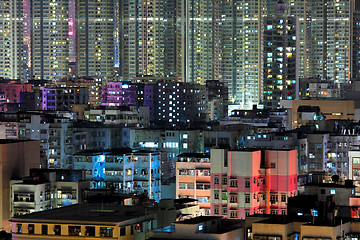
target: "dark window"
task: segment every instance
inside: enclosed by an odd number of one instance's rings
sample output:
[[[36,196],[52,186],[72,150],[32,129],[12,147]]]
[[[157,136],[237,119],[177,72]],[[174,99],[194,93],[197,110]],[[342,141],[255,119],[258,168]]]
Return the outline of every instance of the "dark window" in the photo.
[[[230,187],[235,188],[237,187],[237,179],[230,179]]]
[[[28,234],[34,234],[34,224],[29,224],[28,227]]]
[[[120,236],[125,236],[126,234],[126,227],[121,227],[120,230]]]
[[[249,188],[250,186],[250,179],[246,178],[248,179],[245,179],[245,188]]]
[[[220,191],[216,190],[214,192],[214,199],[219,199],[219,192]]]
[[[46,225],[42,225],[42,235],[47,235],[48,233],[48,226]]]
[[[223,177],[222,178],[222,185],[227,185],[227,177],[225,176]]]
[[[85,236],[95,236],[95,227],[91,226],[86,226],[85,229]]]
[[[325,194],[325,189],[321,189],[321,194]]]
[[[79,236],[81,232],[81,227],[79,226],[69,226],[68,229],[68,233],[69,231],[68,235],[71,236]]]
[[[61,225],[55,225],[54,227],[54,231],[55,235],[61,235]]]

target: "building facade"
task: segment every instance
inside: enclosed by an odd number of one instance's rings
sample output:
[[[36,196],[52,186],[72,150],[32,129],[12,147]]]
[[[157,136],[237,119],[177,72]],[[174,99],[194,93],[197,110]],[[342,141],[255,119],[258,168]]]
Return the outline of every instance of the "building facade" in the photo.
[[[33,78],[38,79],[44,79],[54,81],[58,81],[68,76],[69,72],[69,10],[69,0],[60,0],[55,3],[49,0],[43,0],[39,1],[31,1],[31,22],[32,26],[31,45],[31,66]]]
[[[183,153],[178,156],[178,162],[176,162],[176,198],[183,198],[190,197],[188,198],[198,199],[197,203],[200,207],[201,215],[210,215],[210,154],[192,153]]]
[[[0,55],[1,53],[0,62],[0,77],[10,79],[24,79],[25,70],[24,69],[24,57],[23,50],[24,52],[23,35],[24,24],[23,19],[23,1],[17,0],[4,2],[0,10],[1,19],[0,22],[1,31],[0,32]]]
[[[86,170],[86,179],[91,181],[92,187],[96,189],[111,188],[118,192],[127,193],[147,193],[149,198],[154,199],[157,203],[161,198],[160,190],[161,186],[161,173],[160,162],[161,164],[160,154],[156,152],[136,151],[132,152],[131,149],[125,149],[119,152],[94,152],[96,151],[74,154],[74,169],[81,169]]]
[[[77,76],[94,76],[101,79],[105,82],[113,80],[114,74],[114,37],[115,27],[114,23],[115,19],[115,1],[111,0],[105,1],[96,1],[76,0],[76,21],[77,33],[76,41],[77,39],[76,49],[77,53],[76,55],[78,67]]]
[[[11,196],[10,183],[11,179],[18,179],[25,175],[29,172],[30,168],[36,168],[40,167],[40,146],[39,141],[31,141],[9,140],[1,140],[0,145],[1,153],[1,169],[0,173],[1,183],[0,188],[1,194],[0,205],[1,209],[0,214],[1,223],[0,228],[10,232],[10,225],[9,221],[10,217],[10,202]]]
[[[280,108],[280,99],[297,99],[299,95],[299,80],[298,57],[298,38],[299,32],[297,17],[285,16],[286,6],[284,3],[277,3],[275,16],[264,18],[264,70],[264,81],[263,104],[265,108]]]
[[[297,150],[247,150],[229,151],[225,149],[211,149],[211,197],[210,201],[211,207],[211,214],[217,216],[223,216],[229,218],[244,218],[251,214],[286,214],[286,206],[287,198],[297,194]]]

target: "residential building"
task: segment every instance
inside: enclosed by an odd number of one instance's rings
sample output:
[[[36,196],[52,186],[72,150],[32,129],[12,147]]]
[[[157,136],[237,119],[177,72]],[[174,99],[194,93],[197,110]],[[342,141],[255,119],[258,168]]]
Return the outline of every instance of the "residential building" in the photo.
[[[328,150],[329,134],[327,133],[323,133],[319,132],[321,133],[312,133],[307,135],[308,145],[308,170],[309,172],[316,171],[324,171],[327,166],[328,160]]]
[[[162,172],[163,172],[163,179],[167,179],[175,176],[175,164],[177,161],[177,155],[184,153],[199,153],[204,152],[204,135],[203,130],[188,130],[186,129],[170,130],[159,128],[134,128],[129,130],[129,139],[130,147],[136,149],[141,149],[155,151],[165,152],[167,160],[163,159]]]
[[[42,166],[47,166],[47,168],[69,168],[71,163],[71,155],[76,152],[85,148],[86,144],[84,140],[87,136],[82,132],[74,132],[71,127],[72,123],[69,118],[57,117],[53,115],[48,116],[34,113],[28,115],[29,118],[27,122],[24,122],[19,125],[19,139],[25,139],[40,140],[41,152],[41,160]]]
[[[184,82],[200,84],[204,85],[209,79],[219,80],[221,76],[221,1],[210,1],[202,0],[198,1],[190,0],[188,1],[181,1],[176,3],[176,24],[175,29],[176,33],[175,46],[177,50],[176,62],[178,73],[182,78]]]
[[[114,106],[129,105],[140,106],[139,102],[137,97],[138,93],[137,91],[138,87],[136,84],[126,83],[128,82],[108,82],[103,86],[102,91],[102,96],[101,94],[102,100],[101,98],[102,105],[109,106]]]
[[[0,10],[1,19],[0,22],[0,29],[1,27],[0,37],[1,41],[0,46],[1,50],[0,69],[0,78],[13,79],[25,79],[24,52],[24,45],[23,43],[25,23],[23,21],[24,17],[23,6],[23,1],[19,0],[14,0],[5,2]]]
[[[335,88],[335,87],[328,83],[309,83],[309,98],[340,98],[341,96],[341,92],[339,88]]]
[[[115,23],[114,25],[115,17],[115,1],[111,0],[103,1],[76,0],[76,5],[76,42],[77,40],[76,49],[77,53],[76,54],[78,68],[77,76],[84,76],[86,77],[93,76],[98,78],[105,82],[109,81],[113,81],[114,75],[114,41]]]
[[[358,138],[357,134],[331,134],[329,137],[329,141],[327,144],[327,148],[324,150],[327,151],[327,159],[326,171],[331,175],[338,175],[342,179],[350,179],[349,176],[350,172],[349,171],[349,152],[354,149],[360,144]]]
[[[210,154],[192,153],[184,153],[179,155],[178,156],[178,160],[176,163],[176,198],[191,198],[196,199],[201,211],[200,214],[203,215],[210,215]]]
[[[138,126],[139,122],[138,111],[135,107],[121,106],[123,107],[105,107],[101,106],[103,107],[99,107],[85,111],[84,112],[85,120],[93,122],[100,122],[106,124],[115,124],[127,127]]]
[[[2,83],[4,84],[0,84],[0,92],[6,93],[5,94],[7,104],[8,103],[20,103],[21,101],[21,97],[20,99],[21,93],[27,92],[27,93],[32,91],[32,87],[31,84],[25,84],[27,83],[22,84],[18,83]]]
[[[175,222],[171,225],[158,229],[150,231],[150,239],[154,240],[157,239],[195,239],[199,240],[204,239],[224,240],[237,239],[243,239],[244,231],[243,222],[236,220],[223,219],[223,218],[215,216],[201,216],[181,221]]]
[[[78,104],[88,104],[88,89],[84,87],[58,87],[54,88],[42,88],[42,110],[69,110],[71,105]]]
[[[284,131],[280,132],[260,132],[252,134],[246,137],[244,148],[259,148],[282,149],[297,149],[298,153],[298,174],[304,174],[308,173],[309,165],[309,160],[308,162],[309,155],[308,150],[308,146],[310,143],[306,137],[296,132],[290,131]]]
[[[52,208],[51,207],[50,188],[50,184],[48,183],[37,181],[39,182],[35,183],[35,179],[23,179],[22,181],[20,180],[16,181],[12,181],[11,186],[11,200],[10,204],[11,212],[11,217],[18,215],[21,215],[35,211],[40,211]]]
[[[90,187],[90,183],[83,178],[74,178],[74,173],[72,178],[65,175],[71,175],[64,172],[59,180],[57,177],[58,173],[54,171],[47,171],[40,169],[37,172],[31,171],[32,176],[24,177],[23,180],[13,180],[11,184],[11,217],[22,215],[34,212],[76,204],[83,201],[84,190]]]
[[[262,38],[263,28],[263,17],[266,12],[266,1],[251,0],[237,3],[230,1],[225,1],[221,3],[221,20],[221,40],[222,46],[221,67],[222,81],[228,84],[229,92],[229,105],[235,105],[237,109],[250,109],[255,105],[259,105],[261,97],[263,77],[262,64],[263,66],[263,42]]]
[[[208,106],[208,120],[212,121],[216,121],[224,118],[229,115],[228,114],[228,86],[224,83],[218,80],[210,80],[206,81],[206,90]]]
[[[297,150],[266,150],[247,149],[237,150],[215,149],[211,149],[211,197],[210,201],[211,207],[211,214],[215,216],[221,216],[229,218],[244,218],[249,215],[259,213],[264,214],[286,214],[286,208],[287,198],[297,194]]]
[[[280,107],[285,108],[289,113],[293,113],[288,115],[288,122],[287,126],[292,129],[295,129],[299,126],[314,122],[320,124],[317,121],[325,119],[330,120],[330,119],[345,120],[349,119],[352,120],[356,120],[355,116],[356,110],[355,105],[355,101],[349,100],[280,100]]]
[[[119,9],[122,10],[118,12],[121,23],[119,27],[119,47],[120,57],[118,62],[119,64],[119,74],[125,81],[136,77],[145,76],[149,76],[160,77],[170,75],[171,72],[165,72],[165,35],[167,32],[165,26],[167,26],[165,16],[169,12],[165,9],[171,6],[161,0],[154,0],[148,1],[142,0],[137,2],[126,0],[119,2]]]
[[[311,183],[305,184],[303,194],[288,199],[288,216],[312,216],[316,217],[321,221],[325,221],[332,217],[332,216],[340,218],[359,218],[360,208],[360,197],[355,195],[355,186],[351,180],[345,180],[345,184],[340,184],[336,182],[328,183],[316,182],[313,178]],[[336,216],[331,215],[336,213]]]
[[[246,221],[246,239],[256,239],[279,238],[279,239],[289,237],[305,239],[312,238],[325,238],[334,240],[343,236],[351,237],[356,236],[359,226],[357,222],[355,221],[342,220],[338,219],[330,221],[320,221],[313,223],[310,218],[306,218],[279,216],[268,216],[262,219],[259,215],[247,218]]]
[[[263,54],[264,58],[264,77],[263,104],[265,108],[275,109],[280,107],[280,100],[285,99],[298,99],[299,93],[299,71],[298,67],[299,30],[297,18],[292,16],[286,16],[286,4],[280,1],[276,6],[275,12],[275,16],[269,16],[264,18],[264,50]]]
[[[69,157],[74,153],[86,148],[86,133],[72,127],[74,117],[73,113],[57,111],[51,111],[46,113],[39,111],[35,111],[33,112],[12,113],[2,114],[0,124],[5,126],[5,135],[6,139],[20,139],[24,140],[28,139],[40,141],[41,166],[51,168],[66,168],[70,167],[71,162]]]
[[[197,84],[186,83],[180,82],[173,78],[137,78],[131,82],[108,82],[104,87],[102,91],[102,105],[109,106],[117,106],[128,105],[149,107],[151,120],[157,122],[177,123],[181,122],[184,123],[194,120],[204,119],[205,120],[213,120],[223,118],[227,115],[227,108],[228,94],[225,84],[215,80],[207,81],[205,86]]]
[[[358,12],[355,7],[357,1],[332,1],[318,0],[309,2],[311,22],[309,26],[311,33],[311,40],[309,62],[311,76],[319,76],[324,79],[332,79],[337,86],[348,81],[352,78],[353,70],[353,64],[352,59],[356,54],[352,45],[353,43],[353,34],[357,34],[354,31],[356,24],[354,21]]]
[[[85,145],[78,151],[87,150],[101,150],[117,148],[128,147],[130,146],[128,139],[129,133],[129,129],[121,125],[115,124],[106,124],[98,122],[80,121],[73,123],[73,128],[72,128],[74,132],[84,133],[85,141],[84,139]]]
[[[66,82],[60,82],[55,86],[59,87],[63,86],[70,88],[76,88],[85,87],[88,91],[88,103],[92,106],[97,106],[101,105],[101,94],[102,82],[100,78],[95,77],[89,78],[91,77],[84,77],[82,78],[73,78],[69,79],[68,78]]]
[[[207,104],[206,101],[206,87],[198,84],[183,83],[177,82],[159,82],[156,87],[154,92],[155,98],[154,110],[155,114],[155,122],[174,123],[180,123],[178,122],[187,123],[196,120],[206,119]]]
[[[31,67],[33,78],[40,80],[43,79],[54,81],[58,81],[69,76],[69,0],[60,0],[55,3],[50,0],[43,0],[41,1],[31,1],[31,24],[32,28],[31,35]]]
[[[82,170],[86,170],[86,179],[91,181],[92,185],[92,188],[104,189],[104,188],[116,190],[116,192],[129,193],[142,193],[146,192],[149,198],[154,199],[157,203],[161,199],[161,195],[160,191],[161,187],[161,170],[160,166],[161,162],[161,154],[157,152],[143,151],[133,151],[130,149],[123,149],[117,150],[103,152],[89,151],[81,153],[74,154],[74,169]]]
[[[10,182],[13,179],[18,179],[28,174],[30,168],[36,168],[40,167],[40,146],[39,141],[32,141],[10,140],[0,140],[0,149],[2,153],[0,159],[1,164],[0,175],[1,182],[0,189],[1,193],[0,206],[1,207],[0,216],[1,221],[0,224],[0,228],[6,231],[10,231],[10,225],[9,221],[10,217],[10,201],[11,197]]]
[[[97,204],[77,204],[71,206],[33,213],[12,218],[12,239],[38,239],[49,238],[70,239],[86,237],[101,238],[107,239],[111,238],[128,239],[145,239],[149,234],[149,230],[156,228],[158,215],[156,211],[143,206],[124,206],[111,204],[100,206]]]
[[[355,186],[355,191],[357,196],[360,196],[360,151],[353,150],[348,152],[349,160],[349,179],[353,180],[353,182]]]
[[[232,110],[228,117],[220,121],[221,125],[243,124],[256,127],[271,127],[280,129],[281,128],[285,128],[287,125],[288,118],[287,116],[288,114],[286,110],[282,109],[277,109],[273,110],[267,109],[259,109],[254,105],[252,110]]]

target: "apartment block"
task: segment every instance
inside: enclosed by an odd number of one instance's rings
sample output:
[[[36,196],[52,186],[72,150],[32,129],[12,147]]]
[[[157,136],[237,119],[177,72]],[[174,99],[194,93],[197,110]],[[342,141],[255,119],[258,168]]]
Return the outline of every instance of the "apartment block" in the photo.
[[[0,193],[2,197],[0,199],[0,209],[1,207],[0,216],[0,228],[9,231],[10,229],[10,225],[9,221],[10,217],[10,201],[11,197],[10,182],[13,179],[18,179],[28,174],[30,168],[38,168],[40,165],[40,146],[39,141],[32,141],[10,140],[0,140],[1,161],[0,178]]]
[[[104,205],[101,209],[98,204],[76,204],[76,205],[44,211],[29,214],[12,218],[12,239],[20,240],[25,239],[45,239],[49,238],[54,239],[95,238],[114,239],[112,238],[127,239],[145,239],[148,235],[150,230],[157,227],[157,214],[154,210],[139,206]]]
[[[217,216],[223,216],[229,218],[244,218],[251,214],[286,214],[286,206],[287,198],[297,194],[297,150],[257,150],[247,149],[239,150],[211,149],[211,196],[210,200],[211,208],[211,214]]]
[[[74,155],[74,169],[82,170],[86,170],[86,179],[91,181],[91,187],[97,189],[110,188],[117,192],[126,193],[147,193],[148,197],[155,200],[158,203],[161,198],[161,170],[160,166],[161,162],[160,152],[142,151],[133,151],[130,149],[122,149],[110,151],[87,151],[78,153]]]
[[[210,215],[210,154],[192,153],[183,153],[178,156],[178,160],[176,163],[176,198],[191,198],[196,199],[201,211],[201,215]]]
[[[77,178],[66,176],[64,175],[70,175],[62,171],[61,178],[57,178],[57,175],[61,175],[55,171],[57,170],[49,171],[40,169],[31,176],[25,177],[21,180],[13,180],[11,183],[11,217],[18,216],[34,212],[42,211],[54,208],[57,208],[79,203],[83,201],[84,190],[90,187],[89,181],[85,181],[84,178]],[[45,178],[44,175],[48,175]]]

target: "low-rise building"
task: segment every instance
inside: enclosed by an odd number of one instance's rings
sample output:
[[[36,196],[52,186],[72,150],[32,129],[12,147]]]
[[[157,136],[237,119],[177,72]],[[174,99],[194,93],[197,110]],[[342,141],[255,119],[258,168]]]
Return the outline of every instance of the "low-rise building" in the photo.
[[[289,113],[287,121],[288,121],[287,126],[291,129],[295,129],[301,125],[305,125],[310,123],[315,124],[319,124],[319,121],[332,119],[337,120],[360,120],[355,117],[356,110],[355,107],[355,101],[351,100],[327,100],[280,100],[280,107],[285,108]]]
[[[146,207],[140,206],[102,205],[96,204],[78,204],[70,206],[43,211],[16,217],[11,219],[12,225],[12,239],[16,240],[31,239],[41,240],[46,239],[76,239],[81,238],[128,239],[146,239],[149,235],[149,230],[157,228],[157,212]]]
[[[42,110],[69,110],[72,104],[87,104],[89,99],[89,93],[87,88],[83,87],[56,87],[52,88],[42,88]]]
[[[11,201],[10,205],[11,211],[11,217],[18,216],[34,212],[76,204],[83,201],[84,190],[90,187],[89,181],[85,181],[85,176],[82,171],[41,169],[30,169],[30,176],[25,177],[21,180],[13,180],[11,183]]]
[[[262,240],[273,239],[277,240],[286,239],[301,239],[305,240],[316,239],[326,239],[330,240],[359,238],[360,224],[358,220],[354,220],[335,218],[329,218],[328,221],[317,221],[315,216],[310,218],[306,217],[300,217],[272,216],[267,216],[264,218],[258,215],[257,215],[246,218],[245,229],[246,234],[245,239],[250,240]]]
[[[176,162],[176,198],[193,198],[198,200],[197,203],[199,206],[201,211],[200,215],[210,215],[210,192],[211,194],[210,185],[210,154],[192,153],[183,153],[178,156],[178,162]]]
[[[133,151],[129,149],[114,150],[102,152],[96,151],[87,151],[78,153],[74,155],[74,169],[82,170],[86,170],[86,179],[91,181],[92,185],[92,188],[105,188],[112,189],[117,192],[126,193],[142,193],[147,192],[149,198],[154,199],[157,203],[161,199],[161,195],[160,191],[161,187],[161,170],[160,166],[161,162],[161,155],[159,152],[143,151]]]
[[[244,230],[242,221],[236,220],[223,219],[222,217],[210,216],[201,216],[193,218],[184,220],[183,221],[175,222],[171,225],[167,226],[163,228],[154,230],[150,232],[150,240],[161,239],[195,239],[199,240],[203,239],[220,240],[243,240]]]
[[[229,218],[239,218],[243,219],[250,214],[280,214],[285,215],[287,210],[286,205],[288,197],[297,195],[297,151],[295,150],[246,149],[238,150],[216,149],[211,149],[211,197],[210,201],[211,205],[211,214],[217,216],[221,216]]]
[[[351,180],[346,180],[345,184],[331,183],[321,183],[313,182],[305,185],[303,193],[297,196],[289,198],[288,203],[288,216],[316,216],[319,220],[324,221],[329,218],[333,217],[352,218],[359,218],[360,214],[360,197],[355,195],[355,187]]]
[[[40,146],[39,141],[31,141],[9,140],[0,140],[0,197],[0,228],[9,231],[10,229],[10,225],[9,221],[10,217],[10,201],[11,197],[10,182],[13,179],[21,179],[21,177],[27,175],[30,169],[31,168],[40,166]]]
[[[132,127],[138,126],[139,122],[139,116],[138,109],[134,107],[122,106],[124,107],[99,107],[97,108],[84,111],[84,114],[85,120],[93,122],[100,122],[106,124],[118,124],[122,126],[128,126],[126,127],[134,126]]]

